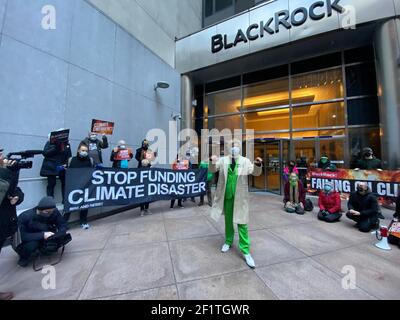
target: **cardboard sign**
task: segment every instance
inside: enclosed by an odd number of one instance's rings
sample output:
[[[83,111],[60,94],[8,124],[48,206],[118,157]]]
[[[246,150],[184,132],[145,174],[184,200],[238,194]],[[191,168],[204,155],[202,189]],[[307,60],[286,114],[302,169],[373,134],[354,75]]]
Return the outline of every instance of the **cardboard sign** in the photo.
[[[127,149],[125,150],[119,150],[116,155],[115,154],[114,160],[122,161],[123,160],[131,160],[132,149]]]
[[[395,237],[400,238],[400,222],[393,222],[389,230],[390,235],[394,236]]]
[[[187,160],[181,160],[181,161],[174,164],[174,170],[188,170],[189,168],[189,161]]]
[[[69,136],[70,130],[68,129],[65,130],[52,132],[50,136],[50,141],[52,144],[56,144],[67,143],[69,140]]]
[[[98,134],[112,135],[113,133],[114,127],[114,123],[112,122],[105,121],[94,119],[92,121],[91,132]]]

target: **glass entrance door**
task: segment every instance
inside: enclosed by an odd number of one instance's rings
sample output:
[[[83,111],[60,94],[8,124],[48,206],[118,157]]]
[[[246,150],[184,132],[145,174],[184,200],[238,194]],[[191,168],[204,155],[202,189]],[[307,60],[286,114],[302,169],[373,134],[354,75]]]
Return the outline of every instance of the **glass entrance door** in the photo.
[[[276,140],[278,141],[262,142],[255,142],[254,147],[255,149],[254,156],[263,159],[263,171],[261,176],[257,177],[251,177],[250,182],[250,190],[254,192],[255,191],[270,192],[280,194],[281,192],[282,163],[282,146],[283,148],[282,141]]]

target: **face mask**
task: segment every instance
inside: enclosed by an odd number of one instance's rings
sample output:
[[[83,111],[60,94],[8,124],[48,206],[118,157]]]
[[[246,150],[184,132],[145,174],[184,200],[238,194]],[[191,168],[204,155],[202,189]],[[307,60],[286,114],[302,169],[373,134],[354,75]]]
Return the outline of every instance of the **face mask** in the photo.
[[[323,157],[322,159],[321,157],[321,163],[326,164],[328,162],[328,158]]]
[[[95,141],[97,138],[97,136],[95,135],[91,135],[90,138],[91,141]]]
[[[234,147],[231,149],[231,153],[233,157],[235,157],[239,156],[240,152],[240,148],[238,147]]]
[[[297,178],[290,178],[290,181],[289,179],[291,186],[295,187],[296,186],[298,182]]]
[[[325,193],[330,193],[332,191],[332,187],[330,186],[325,186],[324,189]]]
[[[84,151],[80,151],[82,152],[79,152],[80,157],[85,158],[88,156],[88,152]]]
[[[126,146],[125,145],[121,145],[120,147],[119,145],[119,149],[124,150],[126,149]]]

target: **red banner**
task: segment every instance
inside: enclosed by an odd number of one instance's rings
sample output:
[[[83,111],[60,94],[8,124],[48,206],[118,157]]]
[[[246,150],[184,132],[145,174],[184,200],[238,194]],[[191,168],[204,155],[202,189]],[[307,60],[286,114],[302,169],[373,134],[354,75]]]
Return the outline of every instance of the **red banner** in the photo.
[[[392,199],[398,196],[400,191],[400,171],[356,170],[336,169],[338,170],[333,172],[317,169],[309,172],[309,185],[308,192],[311,194],[318,194],[319,190],[323,189],[325,183],[329,182],[333,183],[335,190],[346,196],[352,192],[356,191],[358,183],[363,182],[367,182],[372,192],[376,194],[379,197],[385,199]]]

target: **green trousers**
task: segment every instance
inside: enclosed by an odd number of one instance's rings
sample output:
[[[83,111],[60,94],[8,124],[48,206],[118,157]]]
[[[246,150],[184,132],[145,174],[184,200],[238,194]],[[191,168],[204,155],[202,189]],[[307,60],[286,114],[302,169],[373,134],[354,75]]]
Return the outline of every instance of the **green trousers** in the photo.
[[[233,246],[235,232],[234,231],[233,217],[234,209],[234,198],[232,199],[225,199],[224,204],[225,224],[225,228],[226,244]],[[248,233],[248,225],[238,225],[239,241],[239,247],[242,253],[246,255],[250,254],[250,239]]]

